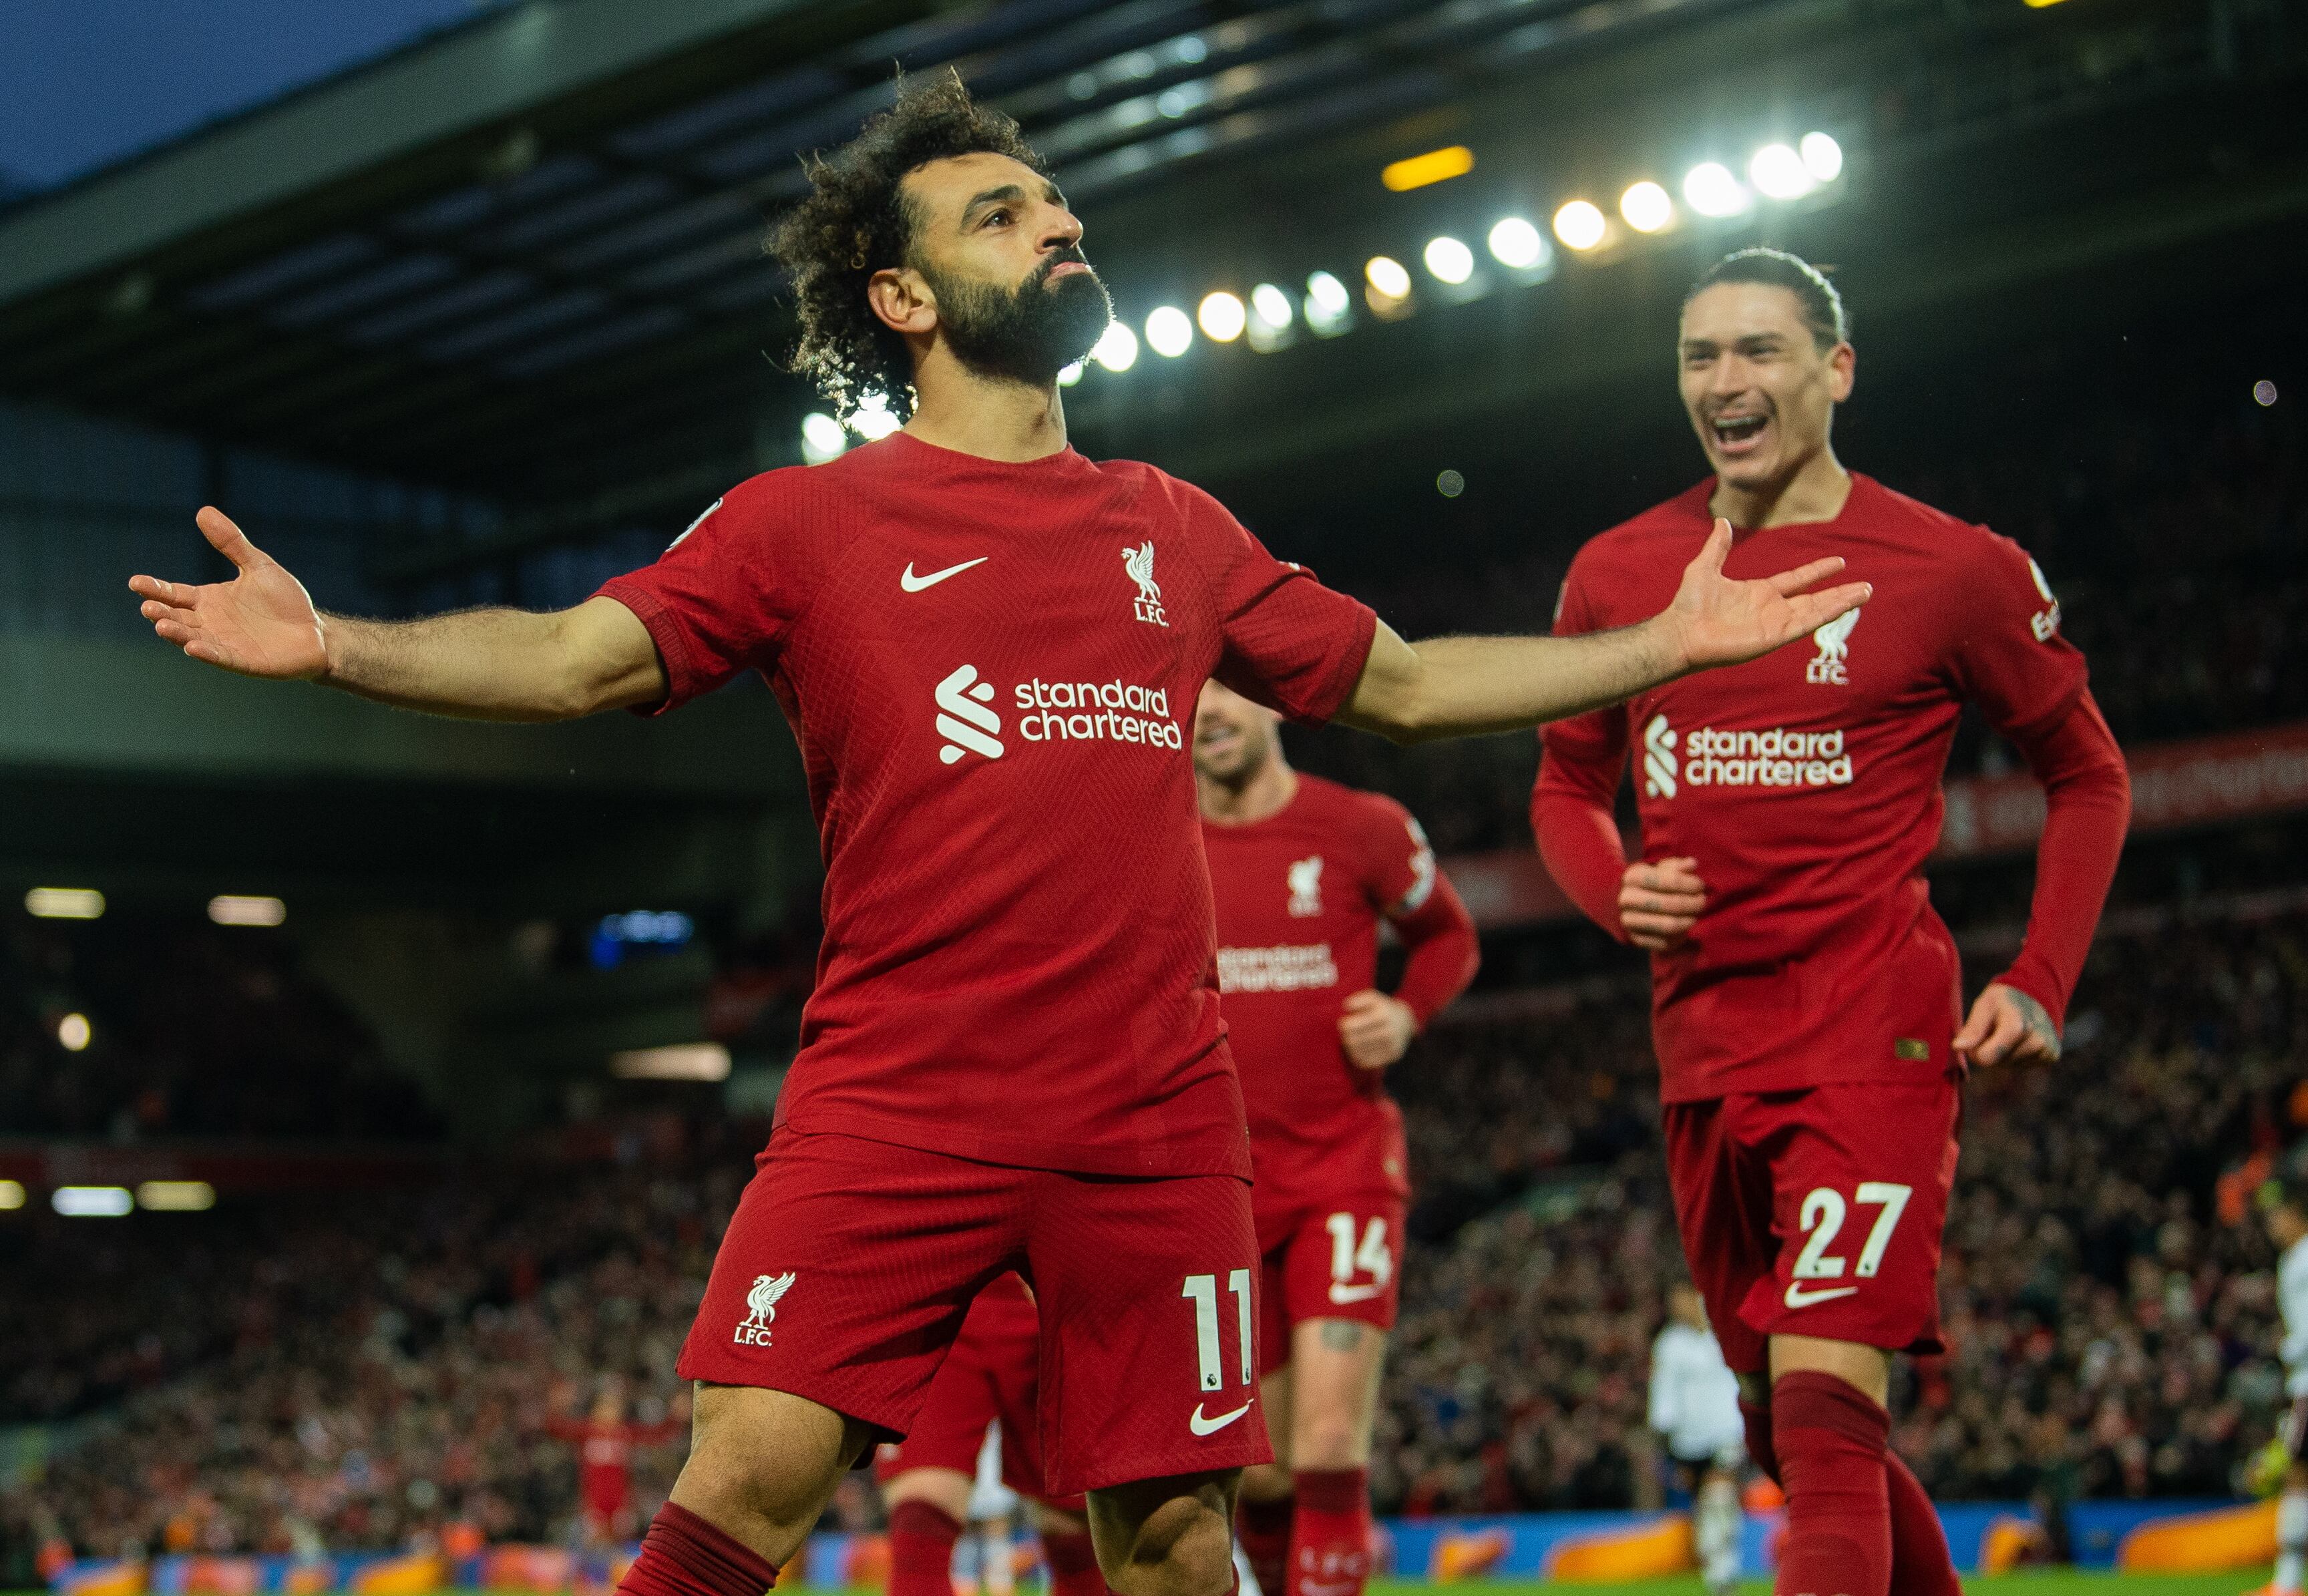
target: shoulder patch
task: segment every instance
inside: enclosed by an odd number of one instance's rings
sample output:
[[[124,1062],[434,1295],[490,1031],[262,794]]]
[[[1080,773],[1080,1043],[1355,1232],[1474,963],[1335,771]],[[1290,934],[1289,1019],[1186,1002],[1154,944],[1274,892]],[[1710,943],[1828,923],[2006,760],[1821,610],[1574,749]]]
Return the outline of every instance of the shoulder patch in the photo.
[[[689,524],[667,547],[667,552],[678,546],[697,530],[699,526],[719,510],[726,501],[726,495],[717,498]]]

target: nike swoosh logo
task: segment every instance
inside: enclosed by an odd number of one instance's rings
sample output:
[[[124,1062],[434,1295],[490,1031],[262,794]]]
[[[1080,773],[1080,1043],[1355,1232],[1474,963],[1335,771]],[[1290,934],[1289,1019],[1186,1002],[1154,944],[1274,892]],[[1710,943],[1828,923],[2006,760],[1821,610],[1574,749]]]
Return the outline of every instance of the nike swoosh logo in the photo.
[[[1851,1286],[1807,1291],[1798,1283],[1791,1282],[1785,1294],[1786,1306],[1791,1309],[1799,1309],[1833,1299],[1856,1294],[1858,1287]]]
[[[1329,1287],[1329,1298],[1335,1305],[1348,1305],[1374,1299],[1381,1294],[1384,1288],[1378,1285],[1346,1285],[1334,1283]],[[1306,1590],[1311,1592],[1313,1588],[1307,1585]]]
[[[1199,1402],[1190,1419],[1190,1428],[1194,1436],[1201,1437],[1211,1435],[1241,1419],[1249,1411],[1253,1403],[1247,1402],[1236,1409],[1217,1417],[1206,1417]]]
[[[919,592],[977,565],[985,563],[991,556],[980,556],[931,574],[917,576],[910,561],[902,574],[900,581],[902,590],[909,593]]]

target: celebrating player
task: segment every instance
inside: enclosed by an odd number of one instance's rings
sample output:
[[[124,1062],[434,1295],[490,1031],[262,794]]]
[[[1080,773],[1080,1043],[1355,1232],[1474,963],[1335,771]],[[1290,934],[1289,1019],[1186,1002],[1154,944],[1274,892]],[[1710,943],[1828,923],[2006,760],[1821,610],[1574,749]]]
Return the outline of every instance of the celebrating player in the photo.
[[[1277,1460],[1244,1474],[1240,1514],[1242,1546],[1266,1596],[1357,1596],[1367,1576],[1372,1529],[1366,1480],[1382,1359],[1399,1298],[1397,1266],[1408,1188],[1400,1113],[1383,1091],[1382,1070],[1400,1058],[1416,1033],[1472,979],[1479,956],[1474,925],[1412,817],[1392,800],[1296,772],[1283,755],[1275,712],[1213,681],[1202,686],[1194,725],[1194,763],[1217,917],[1219,988],[1249,1120],[1254,1178],[1253,1203],[1261,1262],[1260,1386]],[[1379,923],[1393,924],[1408,950],[1402,979],[1393,996],[1375,989]]]
[[[1211,982],[1211,913],[1182,719],[1213,674],[1291,713],[1413,738],[1524,727],[1790,643],[1866,597],[1864,582],[1811,591],[1841,566],[1832,558],[1756,581],[1727,579],[1727,527],[1705,542],[1660,615],[1604,637],[1400,640],[1364,608],[1270,556],[1210,496],[1142,464],[1096,464],[1068,448],[1056,376],[1101,336],[1111,310],[1059,189],[1009,118],[977,106],[955,76],[917,89],[810,172],[812,189],[772,240],[796,286],[800,368],[844,405],[882,394],[906,430],[822,466],[770,471],[716,500],[654,565],[556,614],[491,608],[396,624],[319,614],[302,586],[212,507],[198,522],[238,574],[223,584],[132,581],[159,635],[196,659],[253,675],[314,680],[400,706],[508,721],[674,708],[749,669],[767,676],[800,745],[825,861],[823,952],[774,1133],[726,1234],[678,1367],[699,1384],[692,1454],[624,1584],[637,1596],[759,1596],[871,1439],[906,1432],[977,1291],[1013,1267],[1031,1281],[1042,1312],[1042,1454],[1054,1493],[1084,1491],[1102,1572],[1123,1596],[1214,1596],[1228,1588],[1236,1471],[1270,1455],[1252,1394],[1254,1246],[1244,1117]]]
[[[547,1420],[547,1432],[577,1446],[580,1468],[580,1489],[587,1545],[596,1549],[630,1540],[635,1527],[630,1502],[632,1454],[634,1448],[661,1445],[680,1435],[683,1425],[679,1417],[651,1423],[627,1420],[623,1381],[614,1376],[603,1379],[587,1419],[556,1416]]]
[[[990,1428],[998,1423],[1002,1480],[1033,1505],[1053,1596],[1103,1596],[1107,1587],[1098,1574],[1081,1497],[1053,1498],[1044,1480],[1037,1411],[1039,1333],[1036,1304],[1015,1272],[1001,1276],[979,1293],[903,1441],[886,1443],[876,1451],[875,1468],[889,1510],[891,1557],[890,1596],[951,1596],[953,1552],[967,1523],[979,1456]]]
[[[1935,1283],[1965,1065],[2050,1059],[2117,859],[2130,810],[2126,772],[2041,573],[2017,546],[1844,470],[1829,444],[1833,410],[1851,393],[1856,360],[1838,293],[1815,269],[1780,251],[1749,249],[1718,263],[1687,298],[1679,341],[1682,395],[1714,478],[1589,542],[1573,562],[1557,611],[1560,635],[1596,633],[1647,615],[1718,516],[1740,529],[1729,568],[1756,571],[1835,552],[1875,584],[1877,601],[1820,626],[1804,651],[1665,686],[1546,729],[1532,819],[1549,870],[1588,915],[1653,954],[1654,1023],[1671,1179],[1688,1263],[1751,1409],[1749,1453],[1787,1491],[1789,1518],[1779,1592],[1909,1596],[1957,1589],[1939,1523],[1917,1481],[1888,1447],[1888,1353],[1940,1349]],[[1958,953],[1928,902],[1922,869],[1941,829],[1941,772],[1966,702],[2020,747],[2049,798],[2028,933],[2020,958],[1959,1016]],[[1612,810],[1632,747],[1643,857],[1629,865]]]
[[[1647,1422],[1662,1438],[1682,1488],[1693,1497],[1693,1531],[1703,1578],[1710,1596],[1723,1596],[1735,1587],[1740,1568],[1742,1514],[1736,1476],[1744,1462],[1744,1435],[1737,1383],[1708,1323],[1702,1299],[1692,1285],[1678,1282],[1668,1293],[1669,1318],[1652,1342]]]

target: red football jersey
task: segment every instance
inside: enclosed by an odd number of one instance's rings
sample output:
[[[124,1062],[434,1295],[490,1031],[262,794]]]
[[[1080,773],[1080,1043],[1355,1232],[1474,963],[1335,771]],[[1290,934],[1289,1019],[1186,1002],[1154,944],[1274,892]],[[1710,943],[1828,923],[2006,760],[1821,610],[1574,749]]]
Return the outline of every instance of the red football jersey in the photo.
[[[1248,1173],[1239,1091],[1219,1037],[1209,891],[1187,736],[1201,684],[1212,675],[1296,718],[1325,719],[1352,693],[1375,630],[1373,612],[1272,556],[1209,496],[1141,463],[1093,463],[1071,450],[1025,463],[999,463],[898,435],[822,466],[771,471],[730,490],[651,566],[603,586],[646,624],[663,659],[671,708],[752,668],[766,675],[800,743],[825,862],[824,942],[779,1117],[798,1132],[839,1132],[995,1163],[1109,1174]]]
[[[1799,643],[1744,665],[1691,675],[1625,703],[1546,727],[1535,811],[1554,792],[1609,803],[1632,752],[1645,859],[1693,857],[1709,900],[1687,945],[1654,961],[1654,1032],[1666,1102],[1946,1071],[1960,972],[1952,937],[1930,906],[1922,869],[1941,833],[1941,778],[1963,703],[1976,703],[1994,726],[2020,735],[2063,717],[2087,687],[2084,659],[2059,633],[2059,607],[2035,563],[2012,541],[1951,518],[1856,473],[1846,506],[1835,520],[1741,532],[1726,567],[1734,578],[1756,578],[1831,554],[1847,560],[1846,577],[1873,582],[1874,599]],[[1572,562],[1555,626],[1567,635],[1631,624],[1663,609],[1709,531],[1711,480],[1589,541]]]
[[[1375,984],[1380,920],[1400,921],[1415,948],[1433,942],[1438,968],[1421,981],[1408,971],[1399,996],[1424,1022],[1467,984],[1477,957],[1475,931],[1414,818],[1392,799],[1301,773],[1293,800],[1272,816],[1246,825],[1204,822],[1202,829],[1217,910],[1219,980],[1232,1051],[1242,1079],[1262,1205],[1279,1193],[1330,1191],[1373,1181],[1408,1194],[1400,1114],[1383,1090],[1382,1072],[1355,1066],[1344,1051],[1338,1026],[1345,997]]]

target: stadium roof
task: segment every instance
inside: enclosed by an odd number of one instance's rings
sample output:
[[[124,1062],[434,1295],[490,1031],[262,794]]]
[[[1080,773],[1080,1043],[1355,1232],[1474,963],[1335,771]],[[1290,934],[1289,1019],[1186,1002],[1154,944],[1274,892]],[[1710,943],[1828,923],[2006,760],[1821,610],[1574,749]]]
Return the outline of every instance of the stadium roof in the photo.
[[[1476,194],[1552,203],[1535,171],[1586,183],[1606,205],[1631,160],[1686,160],[1717,123],[1770,130],[1832,125],[1864,163],[1877,242],[1925,240],[1897,291],[1921,298],[1976,278],[2308,212],[2303,130],[2281,106],[2300,87],[2304,46],[2271,0],[2095,0],[2044,13],[2000,0],[1030,0],[952,7],[914,1],[527,0],[0,211],[0,388],[13,394],[497,496],[536,512],[513,535],[532,543],[701,497],[733,468],[788,459],[805,397],[764,357],[787,336],[778,278],[758,254],[762,222],[802,191],[797,152],[837,142],[891,96],[891,70],[955,65],[1055,160],[1127,312],[1150,289],[1186,294],[1326,248],[1343,266]],[[1466,331],[1436,340],[1428,371],[1373,393],[1369,347],[1310,349],[1292,373],[1237,382],[1244,405],[1295,392],[1307,413],[1376,412],[1445,391],[1490,402],[1535,381],[1528,358],[1492,372]],[[1489,182],[1389,197],[1374,181],[1380,163],[1452,139],[1477,144]],[[1946,232],[1997,227],[1997,248],[1949,253]],[[1653,294],[1686,270],[1681,255],[1666,272],[1626,270],[1629,290]],[[1137,401],[1084,394],[1088,426]],[[1218,432],[1238,419],[1215,403],[1195,410]]]

